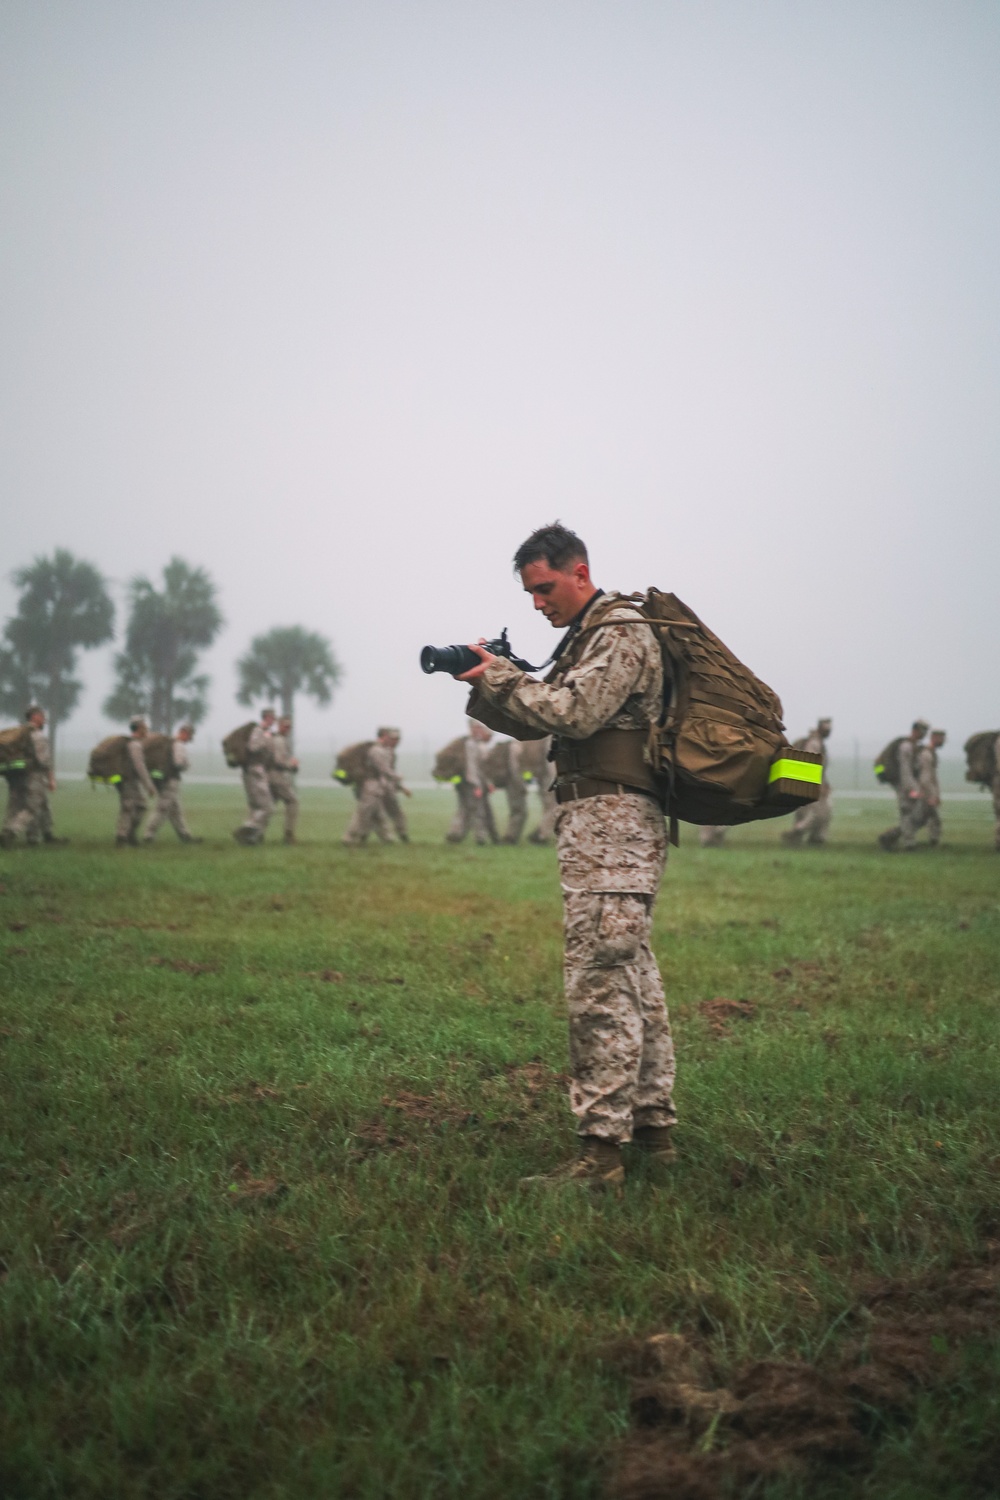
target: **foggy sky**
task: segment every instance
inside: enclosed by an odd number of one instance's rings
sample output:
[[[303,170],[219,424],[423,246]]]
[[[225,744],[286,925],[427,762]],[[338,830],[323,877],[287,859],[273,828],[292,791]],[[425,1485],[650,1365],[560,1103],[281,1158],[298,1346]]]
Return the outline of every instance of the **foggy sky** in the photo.
[[[3,507],[2,615],[14,606],[8,571],[59,545],[95,562],[119,587],[179,554],[216,577],[228,628],[204,661],[213,678],[210,737],[238,723],[231,665],[256,631],[294,622],[330,635],[348,675],[330,711],[300,705],[299,742],[354,739],[388,718],[414,739],[457,733],[463,696],[452,682],[420,675],[418,648],[510,629],[517,650],[539,660],[555,641],[512,580],[510,554],[531,528],[559,516],[586,537],[600,585],[673,588],[780,694],[792,733],[831,713],[841,737],[888,738],[920,713],[961,737],[1000,721],[996,572],[1000,541],[1000,212],[1000,7],[993,3],[557,0],[174,3],[8,0],[0,12],[0,501]],[[65,737],[108,732],[99,707],[110,680],[110,650],[86,658],[87,694]]]

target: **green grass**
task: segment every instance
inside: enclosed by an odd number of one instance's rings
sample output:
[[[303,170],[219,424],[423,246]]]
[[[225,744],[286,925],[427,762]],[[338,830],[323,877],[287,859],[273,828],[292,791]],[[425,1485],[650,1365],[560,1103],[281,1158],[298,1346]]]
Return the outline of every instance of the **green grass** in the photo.
[[[448,848],[439,841],[450,806],[442,793],[415,797],[413,845],[346,851],[338,844],[351,804],[339,790],[304,792],[301,847],[241,849],[228,839],[240,806],[230,788],[189,788],[189,817],[209,843],[182,848],[166,828],[154,850],[111,848],[112,797],[73,785],[59,791],[56,816],[72,847],[0,854],[0,1065],[4,1091],[0,1143],[0,1493],[16,1498],[216,1499],[599,1496],[628,1418],[628,1379],[609,1350],[624,1335],[700,1329],[722,1360],[816,1352],[834,1338],[866,1275],[913,1275],[976,1254],[998,1229],[1000,873],[986,803],[946,806],[946,849],[891,859],[872,847],[887,809],[841,803],[827,851],[784,851],[773,824],[739,831],[726,851],[699,851],[689,830],[667,869],[655,927],[678,1046],[679,1162],[669,1191],[636,1178],[617,1202],[525,1195],[517,1180],[570,1154],[574,1135],[559,1076],[565,1066],[559,895],[552,850]],[[885,1442],[868,1477],[825,1481],[824,1495],[976,1495],[976,1456],[1000,1417],[992,1374],[931,1402]],[[757,1013],[718,1036],[698,1004],[718,996],[752,1000]]]

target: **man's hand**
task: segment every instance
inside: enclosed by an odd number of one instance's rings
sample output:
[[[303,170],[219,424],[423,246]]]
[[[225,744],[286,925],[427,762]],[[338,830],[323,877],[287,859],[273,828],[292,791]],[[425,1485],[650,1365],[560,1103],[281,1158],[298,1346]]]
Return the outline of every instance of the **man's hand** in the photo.
[[[55,792],[57,788],[55,777],[50,774],[48,781],[48,788],[50,792]]]
[[[412,792],[409,788],[405,787],[401,787],[399,790],[403,793],[402,794],[408,798],[412,797]]]
[[[474,644],[469,642],[469,649],[476,653],[480,658],[480,664],[471,669],[467,672],[458,676],[457,681],[472,681],[482,676],[491,663],[499,659],[482,648],[485,638],[481,638],[480,643]]]

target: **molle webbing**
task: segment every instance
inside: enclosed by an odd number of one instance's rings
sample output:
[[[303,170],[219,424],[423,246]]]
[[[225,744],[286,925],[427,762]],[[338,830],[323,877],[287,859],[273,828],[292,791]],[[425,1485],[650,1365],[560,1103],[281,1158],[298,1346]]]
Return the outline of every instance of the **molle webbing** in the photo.
[[[585,740],[557,739],[555,762],[558,784],[565,785],[579,777],[619,784],[659,796],[661,788],[653,771],[643,755],[649,732],[644,729],[633,730],[613,728],[599,731]]]

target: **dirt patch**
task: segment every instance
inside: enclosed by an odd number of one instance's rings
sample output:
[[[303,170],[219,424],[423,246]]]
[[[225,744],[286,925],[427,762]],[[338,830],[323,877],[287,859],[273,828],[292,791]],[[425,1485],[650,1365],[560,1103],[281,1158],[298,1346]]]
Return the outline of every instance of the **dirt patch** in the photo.
[[[174,959],[166,957],[153,957],[148,961],[151,966],[167,968],[173,971],[193,975],[198,975],[218,972],[218,965],[211,963],[200,963],[184,959]]]
[[[11,947],[4,950],[4,956],[9,958],[14,957],[21,957],[28,956],[30,950],[25,947]]]
[[[554,1089],[565,1089],[569,1081],[569,1075],[565,1073],[556,1073],[540,1060],[535,1059],[522,1064],[510,1064],[505,1067],[504,1071],[509,1082],[533,1096]]]
[[[713,1034],[720,1037],[728,1035],[731,1021],[739,1019],[746,1020],[752,1019],[756,1013],[756,1007],[753,1002],[745,999],[734,1000],[723,997],[716,998],[700,1002],[697,1008],[700,1014],[706,1018]]]
[[[289,1191],[287,1184],[273,1176],[259,1178],[252,1175],[245,1164],[239,1163],[233,1168],[232,1176],[226,1187],[226,1194],[229,1201],[238,1204],[248,1204],[262,1202],[275,1202],[286,1196]]]
[[[10,932],[17,933],[27,930],[29,924],[25,921],[16,921],[8,923],[8,929]]]
[[[446,1125],[468,1125],[478,1122],[478,1116],[453,1103],[438,1096],[423,1096],[403,1090],[394,1097],[384,1096],[381,1101],[384,1107],[394,1110],[408,1120],[438,1127]]]
[[[945,1386],[960,1375],[966,1345],[995,1338],[1000,1297],[1000,1244],[992,1244],[986,1261],[910,1281],[877,1281],[863,1289],[845,1341],[816,1366],[797,1359],[754,1361],[723,1377],[707,1344],[669,1332],[616,1351],[618,1359],[634,1376],[631,1406],[634,1430],[624,1444],[608,1491],[613,1500],[715,1500],[782,1475],[806,1475],[830,1468],[861,1469],[870,1461],[879,1432],[891,1421],[904,1420],[921,1389]]]

